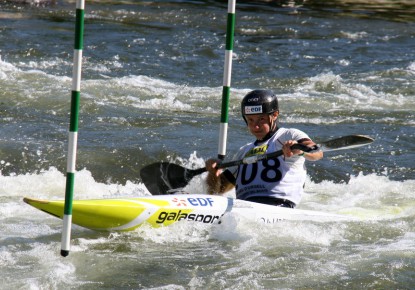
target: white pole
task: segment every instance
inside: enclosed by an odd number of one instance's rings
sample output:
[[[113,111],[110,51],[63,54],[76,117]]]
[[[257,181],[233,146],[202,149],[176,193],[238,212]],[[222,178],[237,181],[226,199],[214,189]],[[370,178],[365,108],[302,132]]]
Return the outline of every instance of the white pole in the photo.
[[[61,254],[64,258],[69,255],[70,247],[71,230],[72,220],[72,207],[74,191],[75,168],[76,162],[78,131],[80,95],[81,72],[82,60],[83,39],[84,25],[84,0],[78,0],[76,4],[75,44],[74,45],[73,72],[72,86],[71,99],[71,112],[68,142],[67,173],[65,196],[65,200],[63,222],[63,227],[61,243]]]
[[[232,68],[232,62],[233,46],[234,38],[235,16],[235,10],[236,0],[229,0],[228,3],[227,26],[226,41],[225,60],[224,71],[223,84],[222,99],[221,118],[219,134],[218,159],[224,159],[226,155],[227,132],[228,128],[229,103],[230,97],[231,76]]]

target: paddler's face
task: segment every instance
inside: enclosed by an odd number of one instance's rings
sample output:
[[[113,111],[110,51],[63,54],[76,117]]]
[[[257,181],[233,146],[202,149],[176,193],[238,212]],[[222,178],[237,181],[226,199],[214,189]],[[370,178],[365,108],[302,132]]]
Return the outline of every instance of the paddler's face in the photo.
[[[249,115],[245,115],[245,119],[246,119],[249,131],[259,140],[262,140],[271,130],[272,126],[276,121],[278,116],[278,112],[274,112],[273,114],[261,114]]]

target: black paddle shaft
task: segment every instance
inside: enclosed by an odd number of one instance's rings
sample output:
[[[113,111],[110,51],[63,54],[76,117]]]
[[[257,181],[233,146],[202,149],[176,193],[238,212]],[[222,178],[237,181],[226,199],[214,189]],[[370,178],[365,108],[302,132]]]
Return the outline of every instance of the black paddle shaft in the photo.
[[[151,194],[158,195],[169,194],[174,189],[182,188],[186,186],[192,178],[206,171],[206,168],[194,169],[188,169],[176,164],[165,162],[160,162],[143,167],[140,172],[141,179]],[[329,151],[349,149],[366,145],[371,143],[375,140],[365,135],[349,135],[322,142],[319,146],[315,145],[310,147],[300,144],[295,144],[290,148],[301,150],[305,152],[312,152],[319,150],[324,152]],[[221,163],[218,164],[218,168],[225,168],[245,164],[254,163],[266,159],[275,158],[284,154],[281,150],[275,152],[266,154],[249,157],[239,160]]]
[[[185,187],[190,181],[194,177],[207,171],[205,167],[197,169],[189,169],[173,163],[165,162],[158,162],[148,165],[141,169],[140,174],[142,180],[146,187],[152,195],[159,195],[168,194],[169,190],[181,188]],[[280,150],[275,152],[261,155],[258,155],[242,159],[218,164],[218,168],[226,168],[243,164],[255,163],[261,160],[275,158],[283,155],[283,151]],[[301,144],[295,144],[290,148],[301,150],[307,152],[318,150],[318,146],[309,147]]]

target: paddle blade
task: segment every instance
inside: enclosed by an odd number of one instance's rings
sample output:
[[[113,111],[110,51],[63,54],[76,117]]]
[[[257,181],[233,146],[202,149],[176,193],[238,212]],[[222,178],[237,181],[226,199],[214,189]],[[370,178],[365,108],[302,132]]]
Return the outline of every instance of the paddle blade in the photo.
[[[329,151],[342,150],[349,149],[362,146],[367,145],[373,142],[375,140],[372,138],[367,136],[361,135],[350,135],[323,142],[319,148],[323,151]]]
[[[163,162],[151,164],[142,168],[140,172],[140,176],[142,180],[146,187],[152,195],[160,195],[169,194],[168,191],[174,189],[182,188],[186,186],[190,180],[186,174],[188,169],[178,165],[171,163]]]

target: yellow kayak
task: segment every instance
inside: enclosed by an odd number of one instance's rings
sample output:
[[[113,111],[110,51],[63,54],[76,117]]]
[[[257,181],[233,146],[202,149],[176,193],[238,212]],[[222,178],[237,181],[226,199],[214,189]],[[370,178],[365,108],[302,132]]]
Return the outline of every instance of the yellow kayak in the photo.
[[[134,198],[112,199],[80,200],[74,200],[72,208],[72,222],[83,227],[96,230],[119,231],[128,231],[133,230],[145,223],[149,224],[154,227],[165,226],[181,220],[195,221],[207,223],[218,223],[221,217],[226,211],[228,204],[228,198],[209,196],[200,196],[178,195],[175,197],[169,196],[165,196]],[[52,201],[35,199],[24,197],[24,202],[36,208],[61,219],[63,218],[64,212],[64,200],[56,200]]]
[[[212,224],[220,223],[223,215],[231,213],[250,220],[270,224],[285,220],[330,221],[343,220],[352,220],[349,216],[306,210],[285,208],[239,200],[222,196],[181,194],[172,194],[170,195],[149,196],[134,198],[85,200],[74,200],[72,207],[72,222],[77,225],[94,230],[117,231],[131,231],[144,224],[148,224],[154,227],[167,226],[180,221],[188,221]],[[24,202],[36,208],[61,219],[64,215],[64,200],[57,200],[51,201],[34,199],[25,197]]]

